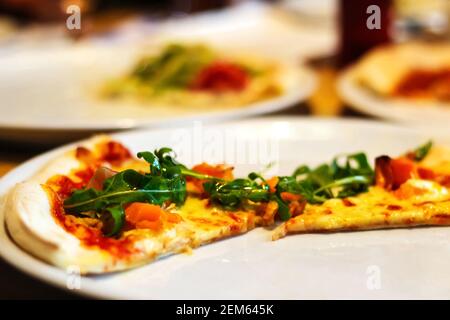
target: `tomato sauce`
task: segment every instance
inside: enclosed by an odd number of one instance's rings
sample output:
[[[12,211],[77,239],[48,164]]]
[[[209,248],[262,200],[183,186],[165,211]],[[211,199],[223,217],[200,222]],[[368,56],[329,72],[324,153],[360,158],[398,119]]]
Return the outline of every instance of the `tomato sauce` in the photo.
[[[66,215],[63,205],[63,201],[69,197],[74,191],[84,188],[89,182],[98,168],[106,162],[113,163],[118,166],[123,162],[131,158],[131,154],[127,149],[117,142],[110,142],[100,146],[101,153],[100,158],[94,158],[92,154],[88,149],[82,148],[78,148],[76,152],[77,159],[84,163],[85,167],[72,173],[75,179],[62,175],[58,175],[50,178],[46,184],[46,190],[52,205],[52,213],[55,218],[65,230],[80,239],[85,246],[90,247],[96,247],[106,251],[117,257],[126,257],[137,250],[132,247],[133,242],[132,238],[128,237],[117,239],[103,236],[102,231],[98,228],[93,227],[77,222],[74,216]]]
[[[450,69],[446,69],[442,70],[415,70],[406,75],[404,79],[400,82],[394,92],[395,95],[405,97],[432,98],[444,101],[450,101]]]
[[[223,61],[217,61],[201,70],[198,75],[194,80],[191,86],[191,90],[201,90],[217,92],[236,91],[241,91],[245,89],[249,81],[249,75],[243,68],[235,64]]]
[[[355,204],[350,200],[346,198],[344,198],[343,197],[342,202],[345,205],[343,206],[349,207],[353,207],[357,205]]]
[[[119,143],[114,141],[111,141],[103,145],[102,152],[101,160],[104,162],[108,162],[114,165],[119,165],[125,161],[129,160],[133,157],[132,156],[130,152],[126,147]]]

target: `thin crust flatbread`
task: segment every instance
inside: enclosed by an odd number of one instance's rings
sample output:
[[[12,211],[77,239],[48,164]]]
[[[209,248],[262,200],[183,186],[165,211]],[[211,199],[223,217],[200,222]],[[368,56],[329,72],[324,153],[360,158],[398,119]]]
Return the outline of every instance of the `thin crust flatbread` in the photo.
[[[62,268],[76,267],[83,273],[102,273],[123,270],[142,265],[163,256],[179,252],[188,251],[192,248],[226,237],[247,232],[256,226],[259,220],[254,210],[229,212],[208,206],[207,199],[189,197],[181,210],[177,211],[184,221],[166,227],[158,232],[146,229],[125,230],[119,239],[108,238],[100,236],[97,229],[88,226],[77,217],[63,214],[64,224],[57,218],[58,210],[62,210],[61,203],[51,181],[60,177],[68,177],[76,182],[76,174],[84,169],[86,164],[78,159],[75,150],[71,150],[50,163],[31,179],[15,186],[7,196],[4,209],[6,213],[6,225],[10,235],[17,244],[30,253],[43,260]],[[90,150],[98,160],[100,147],[111,141],[107,136],[93,138],[77,150]],[[120,164],[120,169],[140,167],[145,164],[133,159]]]
[[[163,209],[182,218],[175,222],[165,219],[160,229],[125,227],[118,237],[105,237],[101,231],[98,219],[64,213],[63,199],[75,189],[85,188],[98,168],[106,166],[115,171],[130,169],[145,172],[149,169],[148,164],[132,157],[128,150],[119,143],[106,136],[98,136],[56,158],[29,180],[18,184],[7,194],[3,207],[7,229],[13,240],[26,251],[47,262],[62,268],[77,268],[83,273],[102,273],[123,270],[142,265],[166,255],[188,251],[198,246],[231,236],[245,233],[255,227],[273,225],[278,206],[274,201],[247,204],[244,209],[229,211],[211,204],[210,200],[189,192],[185,203],[179,208],[169,205]],[[410,178],[394,190],[388,190],[380,186],[371,186],[368,192],[342,199],[330,199],[321,204],[307,204],[300,214],[279,225],[272,233],[272,239],[276,240],[292,233],[327,232],[396,228],[431,225],[450,225],[450,149],[434,147],[419,164],[421,168],[432,171],[441,181]]]
[[[319,205],[307,204],[304,211],[301,215],[292,218],[275,229],[271,239],[276,240],[293,233],[352,231],[437,225],[437,226],[450,225],[450,149],[439,147],[433,147],[426,158],[420,162],[420,167],[432,170],[436,174],[447,178],[446,187],[434,181],[418,179],[411,179],[402,184],[398,190],[390,191],[378,186],[372,186],[368,192],[344,199],[331,199]]]

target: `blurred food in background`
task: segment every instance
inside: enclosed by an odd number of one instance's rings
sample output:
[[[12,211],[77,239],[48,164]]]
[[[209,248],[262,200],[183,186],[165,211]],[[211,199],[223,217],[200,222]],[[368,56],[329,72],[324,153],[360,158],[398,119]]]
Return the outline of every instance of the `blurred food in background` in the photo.
[[[301,65],[250,52],[235,50],[231,53],[211,46],[199,45],[188,42],[167,47],[142,44],[137,46],[125,46],[121,48],[80,42],[75,46],[53,48],[49,50],[29,49],[19,54],[5,54],[0,61],[0,96],[2,100],[0,107],[4,115],[0,119],[0,138],[6,138],[10,140],[47,143],[78,138],[99,132],[136,128],[189,125],[193,120],[214,121],[223,121],[279,111],[295,105],[309,97],[315,86],[315,74]]]
[[[75,124],[89,123],[90,130],[103,128],[118,129],[160,123],[169,118],[177,118],[185,112],[193,117],[201,117],[193,110],[231,112],[236,118],[250,114],[239,110],[251,110],[254,103],[266,104],[256,113],[266,113],[285,108],[288,114],[339,115],[363,116],[372,112],[373,107],[355,112],[351,107],[355,100],[346,98],[335,85],[348,69],[359,70],[352,73],[351,89],[379,101],[399,101],[448,104],[448,70],[443,66],[430,70],[426,68],[435,61],[434,54],[446,55],[445,43],[449,42],[449,22],[450,0],[417,1],[399,0],[277,0],[273,1],[229,0],[173,0],[164,2],[104,0],[62,0],[58,1],[0,0],[0,52],[2,73],[11,81],[0,81],[0,93],[8,123],[15,128],[39,124],[40,129],[48,123],[42,116],[74,119]],[[81,28],[73,30],[66,27],[69,5],[78,5],[81,13]],[[379,8],[378,28],[368,27],[369,16],[378,14],[373,7]],[[285,82],[285,74],[305,74],[305,64],[318,76],[292,76]],[[397,64],[399,55],[413,56],[423,50],[424,54],[417,57],[418,66],[411,62],[417,58],[406,58]],[[317,84],[317,89],[307,97],[303,95]],[[407,43],[424,43],[420,50]],[[130,53],[137,48],[146,48],[137,55]],[[299,99],[291,99],[297,89]],[[435,49],[428,51],[430,41]],[[219,121],[229,118],[222,114]],[[285,65],[292,69],[285,73]],[[31,109],[24,115],[24,107]],[[19,110],[10,114],[5,110]],[[100,110],[106,116],[98,117]]]
[[[421,41],[385,45],[374,48],[344,71],[339,77],[338,83],[339,93],[346,103],[353,108],[366,114],[411,125],[424,127],[428,130],[435,130],[446,131],[450,122],[450,42],[438,41]]]
[[[127,98],[139,101],[148,106],[149,102],[153,104],[194,106],[199,107],[240,106],[280,95],[283,91],[282,84],[279,78],[280,65],[257,57],[241,56],[228,56],[222,52],[218,52],[205,45],[197,44],[184,44],[174,43],[166,46],[157,54],[142,57],[140,60],[128,74],[120,78],[109,81],[102,87],[102,96],[107,99],[114,99]]]
[[[361,85],[373,91],[374,93],[387,98],[403,98],[418,101],[424,101],[445,102],[450,104],[450,43],[423,43],[411,43],[392,45],[377,48],[366,55],[357,65],[355,71],[355,76]]]

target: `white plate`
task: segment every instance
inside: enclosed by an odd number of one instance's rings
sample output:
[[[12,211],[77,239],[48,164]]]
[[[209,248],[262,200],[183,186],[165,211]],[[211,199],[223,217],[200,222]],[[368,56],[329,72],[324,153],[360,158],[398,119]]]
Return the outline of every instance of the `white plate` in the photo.
[[[322,24],[329,23],[331,24],[336,22],[336,20],[338,13],[339,4],[337,0],[304,0],[300,1],[296,0],[282,0],[279,5],[283,8],[299,15],[299,17],[312,19],[322,23]]]
[[[367,298],[450,298],[450,228],[446,227],[425,228],[320,234],[293,235],[275,242],[270,241],[270,230],[260,229],[196,249],[192,255],[175,255],[134,270],[108,275],[81,278],[81,289],[74,292],[99,298],[198,299],[230,299]],[[268,162],[279,159],[274,173],[287,174],[301,163],[317,164],[330,159],[336,154],[366,150],[371,158],[381,154],[396,155],[425,141],[429,136],[414,130],[366,121],[270,118],[263,120],[252,120],[209,127],[200,124],[188,129],[143,131],[116,134],[115,138],[130,146],[133,152],[165,146],[174,146],[181,160],[189,164],[200,161],[219,162],[227,158],[235,162],[238,176],[252,170],[258,170]],[[62,288],[69,284],[75,284],[74,275],[37,260],[17,247],[4,232],[3,213],[0,213],[0,253],[9,263],[33,276]],[[46,162],[69,147],[65,147],[42,155],[22,165],[0,180],[0,194],[4,194],[13,185],[35,173]],[[450,138],[440,137],[437,142],[450,145]]]
[[[238,48],[279,58],[297,61],[301,59],[316,58],[332,55],[336,50],[338,42],[338,33],[335,24],[336,20],[331,12],[333,9],[327,4],[323,5],[324,10],[331,13],[328,17],[323,15],[314,19],[294,14],[282,3],[274,5],[253,1],[245,1],[221,10],[212,10],[184,16],[178,16],[155,23],[144,19],[131,21],[126,27],[119,29],[112,41],[133,41],[137,39],[152,42],[163,42],[173,39],[189,41],[201,41],[215,46],[227,48]],[[317,1],[308,1],[316,3],[316,9],[322,6]]]
[[[81,45],[70,48],[53,49],[46,51],[27,51],[21,54],[6,56],[0,59],[0,96],[2,100],[0,107],[0,136],[7,139],[18,139],[38,141],[60,141],[77,134],[102,130],[114,130],[141,127],[160,127],[173,126],[195,120],[221,121],[277,111],[300,102],[309,96],[315,85],[315,76],[305,68],[288,64],[281,77],[282,85],[285,91],[281,96],[241,107],[215,108],[213,105],[207,108],[191,108],[187,106],[176,106],[165,107],[99,100],[96,96],[97,91],[102,82],[109,78],[121,75],[128,71],[142,53],[142,46],[117,48],[88,45]]]
[[[442,103],[421,103],[403,99],[389,99],[378,96],[369,90],[359,85],[355,79],[353,68],[348,68],[340,77],[338,81],[338,89],[341,96],[348,104],[357,110],[367,114],[381,118],[425,128],[426,127],[443,130],[449,130],[450,116],[450,105]]]

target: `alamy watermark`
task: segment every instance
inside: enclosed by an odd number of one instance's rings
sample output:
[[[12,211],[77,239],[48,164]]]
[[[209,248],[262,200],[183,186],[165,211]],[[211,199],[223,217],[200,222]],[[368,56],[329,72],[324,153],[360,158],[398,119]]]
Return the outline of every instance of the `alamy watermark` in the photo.
[[[250,127],[226,128],[226,126],[204,126],[202,122],[196,121],[192,127],[175,129],[172,132],[170,138],[171,145],[175,151],[178,158],[185,162],[192,164],[196,164],[204,162],[229,164],[235,166],[243,165],[250,166],[256,170],[266,168],[265,174],[274,174],[278,172],[278,165],[280,156],[279,145],[279,139],[272,137],[267,139],[267,135],[260,135],[257,129]]]
[[[66,26],[68,30],[80,30],[81,28],[81,8],[77,5],[69,5],[66,9],[66,13],[69,15],[66,20]]]
[[[381,269],[379,266],[375,265],[371,265],[367,267],[366,272],[367,277],[366,282],[366,286],[368,290],[380,290],[381,288]]]
[[[67,271],[66,286],[69,290],[80,290],[81,288],[81,270],[79,266],[75,265],[72,265],[68,267],[67,266],[66,273]]]
[[[377,29],[377,30],[381,29],[381,10],[379,6],[377,5],[370,5],[369,7],[368,5],[366,12],[369,16],[366,21],[366,25],[369,30],[372,30]]]

